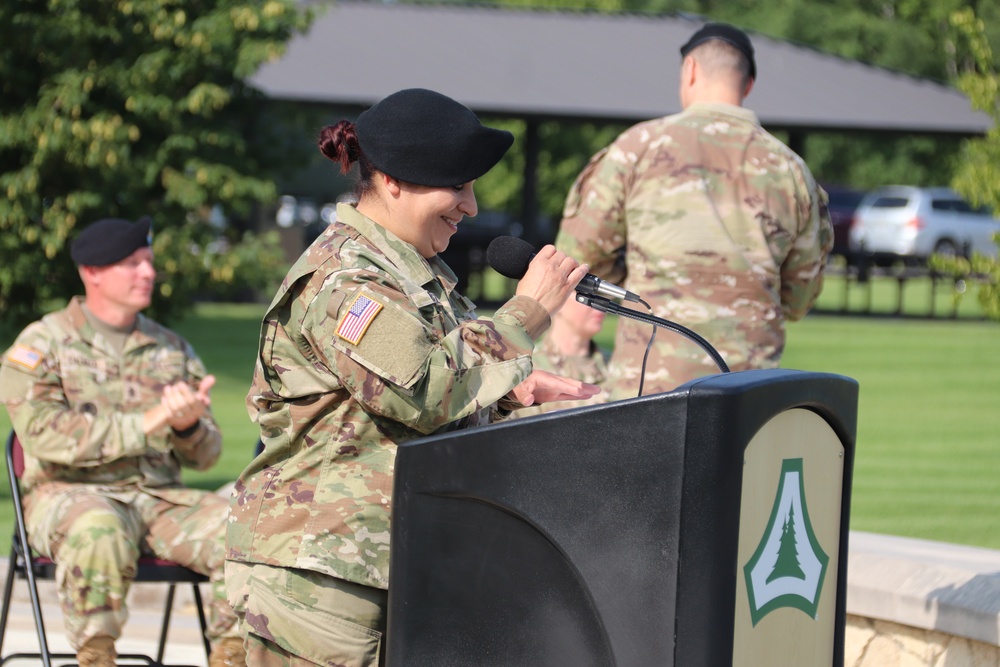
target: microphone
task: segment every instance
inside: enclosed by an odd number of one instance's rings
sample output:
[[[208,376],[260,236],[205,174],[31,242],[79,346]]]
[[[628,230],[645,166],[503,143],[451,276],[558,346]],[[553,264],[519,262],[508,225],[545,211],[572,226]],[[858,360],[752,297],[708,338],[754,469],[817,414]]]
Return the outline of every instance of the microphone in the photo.
[[[535,248],[529,243],[519,238],[508,236],[501,236],[494,239],[487,248],[487,261],[492,268],[505,277],[519,280],[524,276],[532,259],[536,253]],[[640,296],[590,274],[586,274],[575,288],[578,293],[597,296],[607,299],[618,299],[636,302],[641,302]]]

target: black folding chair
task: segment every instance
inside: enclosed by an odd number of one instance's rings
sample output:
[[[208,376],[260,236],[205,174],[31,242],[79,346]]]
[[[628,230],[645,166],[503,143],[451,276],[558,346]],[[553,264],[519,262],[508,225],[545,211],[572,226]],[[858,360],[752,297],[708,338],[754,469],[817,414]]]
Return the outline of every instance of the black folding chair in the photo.
[[[75,664],[77,655],[68,653],[53,653],[49,647],[43,617],[37,581],[55,581],[56,564],[50,559],[34,553],[29,546],[19,482],[24,466],[22,448],[13,429],[8,436],[6,444],[6,457],[9,481],[14,505],[15,523],[11,552],[0,612],[0,667],[10,660],[23,659],[41,660],[43,667],[53,667],[53,661],[72,661],[55,663],[60,665]],[[118,655],[118,664],[124,661],[147,665],[168,667],[163,662],[173,608],[175,589],[178,584],[191,584],[207,660],[211,647],[206,635],[207,625],[199,584],[209,582],[207,577],[172,562],[151,557],[140,557],[134,582],[167,584],[166,599],[156,657],[135,653]],[[7,627],[15,578],[26,580],[39,646],[39,652],[2,654],[3,643]]]

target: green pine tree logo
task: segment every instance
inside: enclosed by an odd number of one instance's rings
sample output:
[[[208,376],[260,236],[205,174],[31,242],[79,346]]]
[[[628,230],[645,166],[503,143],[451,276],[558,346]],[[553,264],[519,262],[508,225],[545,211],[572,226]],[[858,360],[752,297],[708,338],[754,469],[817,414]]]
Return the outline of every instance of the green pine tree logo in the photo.
[[[802,459],[783,459],[777,491],[769,520],[756,551],[743,568],[753,626],[770,612],[783,606],[799,609],[815,619],[829,558],[819,544],[810,521],[807,507]]]
[[[804,580],[806,578],[799,563],[794,530],[794,508],[791,508],[782,527],[777,560],[771,573],[766,580],[767,584],[780,577],[792,577]]]

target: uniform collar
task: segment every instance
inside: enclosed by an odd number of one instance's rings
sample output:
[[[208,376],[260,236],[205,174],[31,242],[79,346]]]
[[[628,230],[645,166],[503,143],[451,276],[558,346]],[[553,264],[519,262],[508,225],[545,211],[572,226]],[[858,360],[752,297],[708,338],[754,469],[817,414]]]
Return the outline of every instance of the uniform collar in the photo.
[[[715,115],[720,115],[736,117],[742,121],[751,123],[760,126],[759,120],[755,112],[744,107],[722,103],[694,102],[687,107],[682,113],[709,113]]]
[[[451,291],[457,283],[457,279],[449,267],[436,255],[429,260],[421,256],[414,246],[402,240],[391,232],[362,214],[352,204],[340,203],[337,207],[337,220],[355,229],[388,258],[390,262],[418,284],[425,285],[439,277],[447,290]]]
[[[85,300],[84,296],[78,295],[71,298],[66,309],[71,325],[78,331],[81,339],[91,346],[95,346],[94,339],[96,331],[89,322],[82,306]],[[153,321],[139,313],[136,318],[135,326],[128,339],[130,343],[126,343],[126,350],[151,343],[155,343]]]

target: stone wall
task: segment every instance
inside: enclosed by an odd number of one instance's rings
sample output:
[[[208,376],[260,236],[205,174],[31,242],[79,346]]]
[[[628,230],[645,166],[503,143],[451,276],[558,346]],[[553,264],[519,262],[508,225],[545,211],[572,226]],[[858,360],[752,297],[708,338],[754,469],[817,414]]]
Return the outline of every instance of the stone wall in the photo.
[[[845,634],[845,667],[1000,667],[1000,551],[852,531],[849,540],[847,607],[848,616]]]
[[[845,667],[996,667],[1000,666],[1000,647],[936,631],[909,627],[895,623],[856,616],[848,614],[845,636]]]

